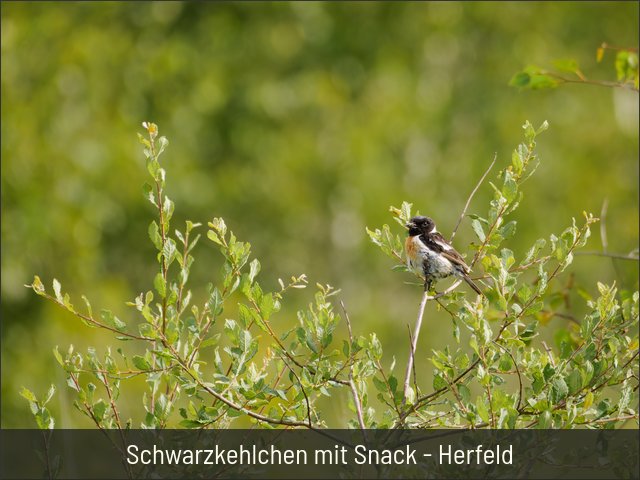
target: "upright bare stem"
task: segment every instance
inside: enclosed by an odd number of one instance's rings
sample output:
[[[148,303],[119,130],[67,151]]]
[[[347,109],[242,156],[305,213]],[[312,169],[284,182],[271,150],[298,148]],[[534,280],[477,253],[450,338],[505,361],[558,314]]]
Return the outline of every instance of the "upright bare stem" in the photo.
[[[602,246],[603,253],[608,253],[608,245],[606,223],[606,219],[608,208],[608,198],[605,198],[602,206],[600,218],[600,230]]]
[[[407,403],[407,394],[409,387],[412,369],[413,367],[415,353],[422,322],[427,301],[430,298],[427,290],[425,290],[419,308],[418,316],[416,322],[414,329],[413,338],[411,345],[405,376],[403,393],[404,403]]]
[[[467,200],[462,212],[452,233],[449,241],[453,241],[461,222],[465,215],[472,199],[479,188],[493,167],[496,161],[497,157],[497,153],[494,153],[493,159],[491,163],[475,187],[472,191]]]
[[[363,431],[366,440],[367,440],[366,433],[366,426],[364,421],[362,405],[353,376],[353,364],[351,364],[349,374],[349,385],[352,393],[360,427]],[[350,319],[343,301],[341,300],[340,302],[348,329],[349,337],[349,350],[351,350],[353,343],[353,337]]]
[[[405,375],[403,395],[404,403],[407,404],[407,393],[410,386],[410,380],[413,367],[415,354],[425,308],[428,300],[436,299],[454,290],[462,282],[458,280],[446,290],[431,297],[428,295],[428,291],[425,290],[420,305],[417,319],[412,338],[410,352]],[[496,152],[491,163],[478,182],[468,197],[462,212],[449,240],[453,240],[462,221],[475,194],[495,164],[497,157]]]

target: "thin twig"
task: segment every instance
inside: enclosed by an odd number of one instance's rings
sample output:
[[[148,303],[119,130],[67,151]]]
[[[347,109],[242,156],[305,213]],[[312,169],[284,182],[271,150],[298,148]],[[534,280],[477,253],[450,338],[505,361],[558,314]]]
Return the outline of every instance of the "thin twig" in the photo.
[[[357,413],[359,425],[362,430],[366,440],[367,440],[366,433],[366,428],[363,415],[361,402],[353,377],[353,363],[351,363],[349,371],[349,383]],[[344,315],[348,330],[349,338],[349,350],[350,352],[353,344],[353,338],[351,324],[349,316],[343,301],[340,299],[340,304]]]
[[[413,381],[414,389],[417,394],[417,377],[416,373],[415,362],[414,362],[412,371],[413,377]],[[414,343],[413,342],[413,339],[411,331],[409,325],[407,325],[407,327],[409,338],[410,344]],[[440,303],[439,300],[438,303]]]
[[[617,259],[626,260],[639,261],[640,257],[636,254],[634,255],[635,251],[631,252],[628,254],[610,253],[606,252],[594,251],[582,251],[578,252],[575,252],[574,255],[589,256],[597,256],[613,258]]]
[[[282,360],[285,365],[293,375],[297,381],[302,392],[306,403],[307,411],[308,427],[312,429],[313,423],[311,417],[311,409],[310,402],[308,396],[300,379],[293,368],[287,364],[287,363],[282,356]]]
[[[585,84],[601,86],[608,87],[618,87],[632,90],[637,92],[638,90],[633,83],[627,82],[616,82],[601,80],[593,80],[585,78],[573,79],[565,77],[554,72],[546,71],[540,72],[555,78],[561,82],[568,83]]]
[[[600,218],[600,230],[603,253],[607,253],[608,247],[607,235],[606,224],[606,218],[608,207],[608,198],[605,198],[602,206]]]
[[[600,231],[602,246],[603,253],[608,253],[608,242],[606,221],[607,217],[608,207],[609,202],[608,197],[605,197],[601,210],[600,221]],[[619,267],[614,257],[610,257],[612,266],[615,272],[617,277],[620,277]]]
[[[496,152],[490,165],[481,178],[475,187],[472,191],[467,200],[463,210],[452,233],[450,239],[450,243],[454,239],[460,224],[466,213],[472,199],[479,188],[493,167],[496,161],[497,157],[497,152]]]
[[[519,395],[518,399],[517,410],[520,410],[522,401],[523,391],[523,386],[521,374],[516,360],[510,351],[505,347],[496,341],[493,341],[494,344],[502,349],[506,353],[508,354],[514,364],[515,370],[516,371],[519,383]]]
[[[43,291],[38,294],[51,301],[70,313],[92,325],[95,327],[101,328],[112,332],[120,336],[126,337],[131,339],[142,340],[151,342],[155,342],[155,340],[149,337],[145,337],[119,330],[103,323],[88,315],[83,314],[74,310],[70,310],[65,304],[59,301],[54,297]],[[32,285],[25,285],[26,287],[33,288]]]
[[[547,345],[545,341],[542,341],[542,344],[547,354],[552,367],[556,368],[555,367],[555,362],[553,357],[552,352],[548,345]]]
[[[622,47],[611,45],[606,42],[601,43],[601,48],[605,49],[614,50],[620,51],[620,50],[624,51],[633,52],[638,52],[638,48],[636,47]]]
[[[452,285],[443,291],[435,294],[435,295],[426,297],[427,300],[435,300],[440,298],[446,295],[454,290],[459,286],[462,281],[463,280],[456,280]]]
[[[581,325],[581,322],[579,321],[572,315],[543,309],[542,311],[540,312],[544,314],[548,314],[552,317],[557,317],[565,319],[570,321],[574,323],[579,326]]]
[[[417,346],[417,343],[423,318],[426,303],[429,298],[428,291],[425,289],[419,308],[418,316],[416,322],[407,365],[404,382],[403,400],[406,404],[407,400],[407,394],[409,387],[410,379],[414,361],[414,357]]]

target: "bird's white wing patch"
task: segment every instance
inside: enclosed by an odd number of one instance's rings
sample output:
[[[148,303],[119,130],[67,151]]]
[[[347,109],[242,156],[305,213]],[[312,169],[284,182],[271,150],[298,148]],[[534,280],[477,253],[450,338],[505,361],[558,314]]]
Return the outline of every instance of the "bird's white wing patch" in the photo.
[[[442,249],[446,251],[454,249],[450,246],[450,245],[445,242],[439,241],[438,239],[434,239],[434,242],[438,244]]]

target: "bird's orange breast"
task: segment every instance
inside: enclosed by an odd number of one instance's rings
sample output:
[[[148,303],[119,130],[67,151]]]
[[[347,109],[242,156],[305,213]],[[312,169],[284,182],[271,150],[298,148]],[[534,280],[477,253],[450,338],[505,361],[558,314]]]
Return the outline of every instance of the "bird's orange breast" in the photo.
[[[405,241],[405,248],[406,254],[408,258],[413,258],[417,257],[418,251],[417,247],[414,241],[412,236],[407,236],[406,240]]]
[[[405,241],[405,247],[407,266],[412,270],[417,273],[422,274],[422,260],[420,254],[420,248],[418,245],[419,240],[418,237],[408,236]]]

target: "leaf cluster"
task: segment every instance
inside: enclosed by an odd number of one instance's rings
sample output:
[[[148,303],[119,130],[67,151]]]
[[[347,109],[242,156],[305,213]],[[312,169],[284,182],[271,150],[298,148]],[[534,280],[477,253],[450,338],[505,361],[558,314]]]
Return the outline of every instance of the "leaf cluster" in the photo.
[[[555,282],[573,261],[575,251],[586,245],[595,217],[585,213],[581,225],[574,220],[563,232],[538,239],[521,259],[507,245],[516,233],[516,222],[508,218],[523,202],[522,186],[539,165],[535,139],[548,127],[524,124],[525,141],[514,150],[511,161],[490,184],[494,194],[485,215],[468,214],[478,242],[471,245],[473,256],[469,261],[486,294],[472,302],[453,287],[435,296],[439,306],[450,315],[454,344],[434,351],[427,359],[432,368],[432,385],[424,385],[424,361],[414,374],[414,383],[409,396],[394,373],[397,361],[384,359],[382,344],[375,333],[354,337],[345,307],[339,314],[334,305],[338,289],[319,283],[308,305],[289,320],[280,311],[290,292],[308,286],[305,274],[278,281],[280,289],[268,292],[260,283],[261,265],[252,255],[250,243],[239,240],[221,217],[208,222],[206,237],[224,259],[220,272],[208,286],[206,297],[197,301],[191,293],[190,275],[201,224],[187,221],[183,230],[172,230],[173,203],[165,193],[166,173],[159,161],[168,144],[154,123],[144,123],[147,135],[140,135],[151,181],[143,187],[144,197],[155,207],[158,217],[149,224],[148,233],[156,252],[157,271],[150,288],[127,303],[132,312],[124,320],[106,308],[97,315],[88,299],[82,295],[84,308],[77,308],[56,278],[49,292],[37,275],[29,286],[35,293],[60,306],[88,326],[110,332],[121,346],[79,351],[71,344],[64,354],[55,347],[54,356],[64,370],[69,388],[75,393],[75,406],[100,429],[157,428],[218,428],[255,423],[268,427],[318,428],[327,426],[318,399],[348,394],[351,415],[346,425],[356,428],[420,427],[567,428],[578,426],[612,427],[632,418],[637,420],[638,292],[619,291],[614,285],[598,284],[598,297],[585,296],[588,313],[581,319],[574,318],[555,333],[555,352],[541,339],[545,324],[563,308],[563,289],[554,289]],[[375,245],[394,260],[396,270],[405,270],[402,236],[387,225],[366,231]],[[138,378],[146,382],[139,418],[125,418],[120,407],[121,397]],[[40,428],[51,429],[55,424],[46,407],[54,392],[53,386],[41,402],[27,388],[22,391]],[[405,202],[398,208],[391,208],[394,220],[403,227],[412,214],[412,205]]]
[[[596,59],[598,63],[602,61],[607,51],[616,52],[613,65],[617,81],[597,80],[587,78],[580,68],[578,62],[574,59],[558,59],[553,62],[553,70],[542,68],[534,65],[530,65],[514,75],[508,85],[522,89],[529,89],[533,90],[554,88],[565,83],[579,83],[592,84],[604,86],[630,88],[638,92],[639,86],[638,59],[637,49],[616,47],[604,43],[596,50]]]

